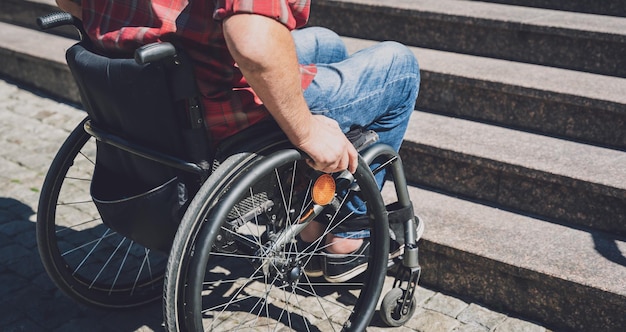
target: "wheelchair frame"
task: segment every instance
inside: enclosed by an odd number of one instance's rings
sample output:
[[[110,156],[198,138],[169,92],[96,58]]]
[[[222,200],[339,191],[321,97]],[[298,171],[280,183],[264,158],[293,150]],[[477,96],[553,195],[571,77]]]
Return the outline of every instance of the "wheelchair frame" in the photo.
[[[213,171],[203,164],[183,159],[126,139],[99,127],[87,117],[74,131],[60,150],[52,165],[43,187],[40,207],[45,207],[38,214],[38,242],[46,269],[55,283],[73,298],[83,303],[113,308],[137,306],[162,297],[154,288],[159,288],[160,279],[165,281],[163,291],[166,326],[172,330],[199,330],[203,328],[202,295],[195,294],[204,289],[205,268],[222,236],[238,232],[235,227],[224,231],[226,214],[236,209],[246,191],[260,184],[259,178],[268,177],[275,173],[278,182],[284,181],[278,176],[279,169],[294,167],[305,157],[282,139],[271,138],[276,145],[266,149],[273,151],[277,147],[284,147],[269,155],[241,151],[224,157],[223,163]],[[181,226],[174,239],[163,278],[149,279],[146,283],[152,290],[135,302],[122,300],[114,303],[89,298],[89,292],[100,276],[101,270],[90,285],[85,285],[84,296],[71,288],[75,286],[65,280],[70,277],[51,262],[49,248],[57,246],[50,234],[55,231],[56,207],[50,204],[56,202],[65,176],[75,157],[88,139],[87,134],[99,141],[130,153],[199,177],[202,185],[187,207]],[[398,207],[412,209],[401,159],[391,147],[383,144],[374,144],[363,151],[359,158],[359,169],[354,176],[345,171],[337,178],[349,179],[354,187],[368,197],[368,213],[372,227],[377,231],[372,240],[372,246],[379,249],[388,247],[387,227],[387,211],[372,175],[384,169],[389,170],[395,184]],[[380,310],[383,321],[391,326],[400,326],[411,317],[415,309],[414,293],[420,276],[415,219],[411,218],[403,221],[404,253],[397,262],[397,272],[392,290],[383,299]],[[356,306],[341,328],[347,331],[363,331],[374,314],[376,302],[381,292],[388,259],[385,250],[376,250],[370,261],[364,282],[371,286],[361,290]],[[301,225],[292,224],[280,230],[281,234],[272,240],[272,246],[262,258],[286,269],[288,273],[260,262],[257,268],[271,271],[264,274],[295,288],[301,279],[308,278],[301,269],[301,262],[295,262],[292,253],[287,250],[296,234],[302,229],[308,220]],[[176,50],[170,43],[148,45],[137,50],[135,58],[140,65],[161,61],[176,55]],[[66,13],[57,13],[37,20],[41,27],[45,29],[73,23],[80,31],[81,24]],[[290,293],[301,297],[306,291],[315,292],[313,286]],[[370,170],[369,165],[381,159],[385,160],[376,169]],[[198,281],[195,289],[189,289],[187,278]],[[320,205],[310,209],[316,216],[324,209]],[[109,292],[114,292],[121,266]],[[284,324],[298,330],[297,324],[290,321]],[[284,255],[284,260],[274,260],[273,255]],[[259,238],[269,234],[267,228]],[[252,218],[262,218],[262,212]],[[53,226],[48,223],[52,214]],[[144,260],[148,257],[149,248],[145,253]],[[270,226],[269,221],[260,228]],[[301,220],[301,211],[296,219]]]

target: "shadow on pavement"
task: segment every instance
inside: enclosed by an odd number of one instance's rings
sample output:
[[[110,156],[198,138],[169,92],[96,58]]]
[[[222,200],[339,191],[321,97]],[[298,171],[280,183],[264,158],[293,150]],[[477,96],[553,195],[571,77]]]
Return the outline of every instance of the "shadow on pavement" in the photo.
[[[78,304],[61,293],[49,278],[41,263],[37,249],[33,208],[15,199],[7,197],[0,197],[0,313],[0,331],[7,331],[162,331],[162,314],[160,301],[139,308],[122,310],[104,310],[86,307]]]

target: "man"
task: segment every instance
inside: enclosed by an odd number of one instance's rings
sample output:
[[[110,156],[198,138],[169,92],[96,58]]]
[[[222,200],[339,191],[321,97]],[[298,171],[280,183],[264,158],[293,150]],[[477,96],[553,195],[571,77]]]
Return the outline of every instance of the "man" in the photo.
[[[340,38],[328,29],[316,28],[294,29],[302,27],[308,19],[310,0],[223,0],[219,1],[181,0],[137,0],[133,1],[91,0],[56,0],[59,7],[82,19],[89,38],[105,51],[131,54],[137,46],[156,41],[174,41],[185,48],[194,61],[196,78],[203,97],[206,122],[213,141],[217,142],[270,116],[275,120],[293,145],[306,153],[311,159],[307,161],[312,168],[329,173],[347,170],[355,173],[357,165],[357,152],[343,134],[355,125],[376,131],[383,142],[399,150],[410,115],[413,111],[420,80],[418,64],[413,55],[407,48],[397,43],[385,42],[349,56]],[[325,277],[332,282],[344,281],[361,272],[366,264],[361,261],[342,261],[342,255],[355,252],[364,253],[368,250],[367,231],[327,235],[326,262],[335,262],[334,269],[325,269]],[[312,242],[322,234],[323,225],[313,222],[300,235],[303,241]],[[376,176],[381,188],[384,174]],[[353,212],[359,213],[359,206],[352,206]]]

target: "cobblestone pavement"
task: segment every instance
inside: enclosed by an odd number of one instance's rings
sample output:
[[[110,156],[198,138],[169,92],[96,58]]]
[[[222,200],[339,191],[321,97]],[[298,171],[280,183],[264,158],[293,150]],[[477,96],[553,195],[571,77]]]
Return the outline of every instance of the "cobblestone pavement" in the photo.
[[[73,106],[55,101],[21,88],[10,82],[0,80],[0,311],[0,331],[162,331],[162,316],[160,303],[154,303],[138,309],[115,311],[88,308],[77,304],[62,294],[48,278],[39,259],[35,236],[35,218],[40,190],[45,174],[55,153],[68,134],[84,116],[83,112]],[[420,288],[417,295],[418,307],[412,320],[403,327],[394,330],[401,331],[547,331],[542,326],[490,310],[478,304],[472,303],[425,288]],[[392,330],[383,326],[376,317],[368,330],[375,331]],[[388,284],[393,281],[388,277]]]

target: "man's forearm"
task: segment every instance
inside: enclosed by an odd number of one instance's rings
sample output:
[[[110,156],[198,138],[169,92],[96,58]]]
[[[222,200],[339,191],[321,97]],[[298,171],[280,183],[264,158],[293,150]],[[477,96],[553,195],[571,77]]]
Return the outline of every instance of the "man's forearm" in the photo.
[[[249,84],[261,99],[274,118],[285,132],[293,144],[297,145],[309,135],[311,115],[302,94],[299,69],[295,48],[291,34],[286,27],[274,20],[266,17],[255,15],[239,14],[228,18],[224,23],[224,32],[230,51]]]
[[[263,16],[244,14],[237,14],[223,21],[224,34],[230,51],[247,81],[255,91],[291,142],[298,148],[302,149],[310,158],[308,162],[310,166],[318,170],[330,173],[347,169],[354,173],[358,163],[358,155],[351,143],[347,140],[336,121],[321,115],[312,115],[305,100],[301,87],[300,71],[294,42],[290,31],[277,21]]]

